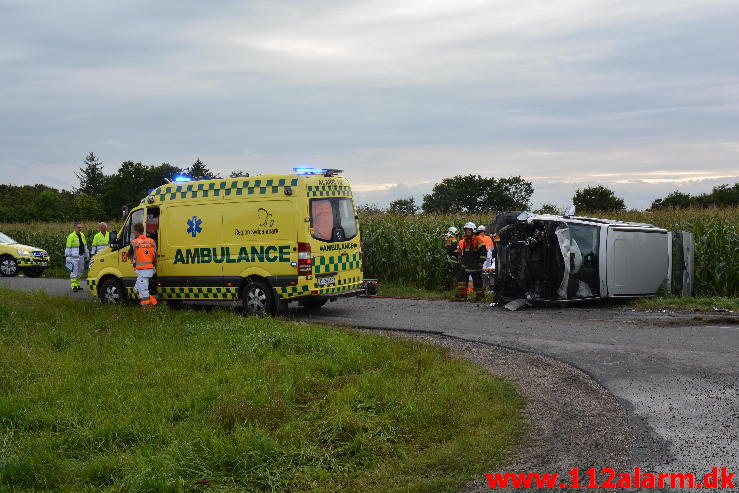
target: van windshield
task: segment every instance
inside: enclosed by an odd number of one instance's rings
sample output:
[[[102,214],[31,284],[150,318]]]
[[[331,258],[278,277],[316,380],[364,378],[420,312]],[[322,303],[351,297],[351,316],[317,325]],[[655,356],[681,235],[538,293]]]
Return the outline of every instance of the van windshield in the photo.
[[[312,199],[310,205],[310,210],[312,233],[313,238],[328,242],[338,242],[348,240],[354,238],[357,234],[358,229],[355,216],[353,200],[350,198],[322,198],[320,199]]]
[[[0,233],[0,244],[14,244],[16,243],[15,240],[14,240],[8,236],[2,233]]]

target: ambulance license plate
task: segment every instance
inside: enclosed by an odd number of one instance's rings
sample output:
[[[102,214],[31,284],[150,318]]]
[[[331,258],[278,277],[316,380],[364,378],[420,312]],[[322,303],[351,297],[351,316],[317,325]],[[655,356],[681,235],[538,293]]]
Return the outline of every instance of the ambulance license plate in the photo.
[[[336,277],[334,276],[324,276],[326,277],[321,277],[317,278],[317,285],[320,286],[327,286],[334,285],[336,282]]]

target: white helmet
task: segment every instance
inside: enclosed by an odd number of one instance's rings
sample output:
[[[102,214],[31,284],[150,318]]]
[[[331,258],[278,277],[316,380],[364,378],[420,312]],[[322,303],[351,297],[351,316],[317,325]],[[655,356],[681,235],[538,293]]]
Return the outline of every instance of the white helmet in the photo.
[[[477,231],[481,232],[485,232],[486,231],[486,227],[484,225],[480,225],[477,227]]]
[[[476,229],[476,225],[475,224],[471,222],[467,222],[464,226],[463,228],[466,229],[472,229],[473,231]]]
[[[448,234],[451,235],[456,235],[458,231],[456,227],[452,226],[450,226],[448,230]]]

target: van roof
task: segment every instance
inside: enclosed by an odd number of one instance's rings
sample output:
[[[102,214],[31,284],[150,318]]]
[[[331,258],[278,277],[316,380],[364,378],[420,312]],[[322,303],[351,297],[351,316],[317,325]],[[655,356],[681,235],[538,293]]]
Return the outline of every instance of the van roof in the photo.
[[[308,197],[351,197],[352,193],[349,185],[342,176],[331,176],[332,183],[315,183],[314,179],[326,179],[325,175],[317,174],[308,174],[286,173],[284,174],[264,174],[246,177],[201,179],[187,182],[175,182],[164,184],[150,191],[143,201],[150,204],[159,203],[164,203],[176,200],[188,200],[235,196],[257,196],[292,195],[290,188],[296,187],[301,183],[307,183],[307,189]]]

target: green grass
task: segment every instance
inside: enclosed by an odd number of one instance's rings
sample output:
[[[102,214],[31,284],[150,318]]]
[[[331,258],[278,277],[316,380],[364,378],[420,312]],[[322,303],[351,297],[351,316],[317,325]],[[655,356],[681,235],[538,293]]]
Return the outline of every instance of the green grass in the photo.
[[[456,300],[456,290],[452,289],[442,291],[430,290],[412,287],[391,283],[382,283],[378,288],[378,296],[396,297],[418,299],[441,300]],[[483,302],[491,302],[493,299],[493,292],[488,292]],[[468,295],[468,300],[474,300],[474,293]]]
[[[130,306],[112,306],[0,289],[0,491],[116,491],[149,492],[190,491],[454,491],[467,480],[503,466],[522,431],[522,401],[511,385],[473,365],[451,358],[444,348],[356,333],[347,330],[262,318],[244,318],[224,310],[171,310],[163,306],[146,312]]]
[[[715,297],[694,297],[684,298],[673,296],[662,297],[642,298],[631,301],[632,306],[641,309],[664,309],[691,310],[712,311],[716,308],[726,310],[739,311],[739,298]]]
[[[683,298],[675,296],[669,296],[659,297],[638,298],[629,302],[630,306],[640,309],[667,309],[712,311],[716,308],[739,311],[739,298],[717,297],[695,297]],[[378,292],[379,296],[435,300],[455,300],[455,290],[435,291],[403,286],[389,283],[379,285]],[[486,295],[485,302],[492,301],[493,296],[490,292]],[[475,295],[470,295],[469,300],[473,299]]]

